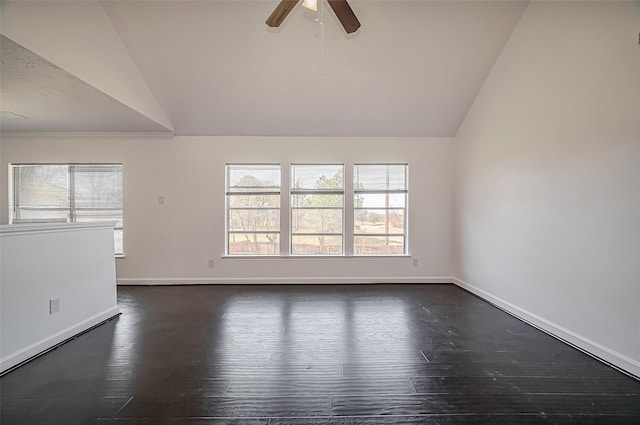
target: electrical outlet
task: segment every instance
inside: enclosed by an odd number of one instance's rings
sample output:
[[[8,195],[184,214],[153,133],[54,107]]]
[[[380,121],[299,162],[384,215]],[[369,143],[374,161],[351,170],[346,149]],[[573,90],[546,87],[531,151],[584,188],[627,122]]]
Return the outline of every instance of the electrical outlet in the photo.
[[[415,267],[419,266],[419,260],[417,258],[413,258],[412,261],[412,265]]]
[[[215,262],[213,258],[212,258],[208,260],[208,267],[210,268],[214,268],[215,264]]]
[[[59,298],[54,298],[49,300],[49,306],[50,314],[54,314],[59,312],[60,310],[60,298],[58,297]]]

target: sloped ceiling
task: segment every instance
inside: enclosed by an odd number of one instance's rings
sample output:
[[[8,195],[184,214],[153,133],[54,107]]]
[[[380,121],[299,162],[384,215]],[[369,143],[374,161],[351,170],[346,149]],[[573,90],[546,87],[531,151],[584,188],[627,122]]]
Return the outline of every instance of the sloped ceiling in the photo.
[[[349,0],[362,25],[357,33],[346,36],[329,7],[324,11],[324,25],[314,22],[316,15],[298,5],[279,29],[269,28],[263,23],[280,0],[212,1],[103,1],[101,6],[176,134],[183,135],[346,136],[453,136],[528,3],[519,1]],[[131,131],[111,122],[112,131]],[[40,37],[47,37],[47,27],[42,25]]]
[[[4,132],[108,132],[112,131],[137,132],[166,132],[164,127],[74,76],[3,36],[0,36],[1,107],[3,111],[13,113],[0,116],[0,126]]]

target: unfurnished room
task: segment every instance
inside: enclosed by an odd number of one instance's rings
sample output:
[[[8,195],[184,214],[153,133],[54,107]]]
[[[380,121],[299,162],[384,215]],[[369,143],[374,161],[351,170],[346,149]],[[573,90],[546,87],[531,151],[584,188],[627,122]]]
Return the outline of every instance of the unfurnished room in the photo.
[[[0,423],[4,425],[267,425],[640,424],[640,0],[590,0],[1,0],[0,7]]]

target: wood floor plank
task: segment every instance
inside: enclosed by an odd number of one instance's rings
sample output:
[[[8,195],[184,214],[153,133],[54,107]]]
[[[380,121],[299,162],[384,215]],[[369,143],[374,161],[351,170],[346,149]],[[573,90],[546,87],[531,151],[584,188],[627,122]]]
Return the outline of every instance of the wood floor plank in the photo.
[[[640,416],[606,415],[551,415],[531,414],[511,415],[507,414],[493,415],[471,414],[473,415],[431,415],[409,416],[372,416],[350,417],[304,418],[273,418],[269,425],[515,425],[536,425],[540,424],[559,425],[638,425]]]
[[[36,399],[19,399],[7,400],[3,398],[0,411],[0,421],[1,425],[52,424],[64,424],[78,418],[112,417],[129,401],[131,397],[85,397],[65,398],[41,397]]]
[[[568,378],[540,377],[535,378],[527,377],[454,377],[415,377],[409,379],[417,393],[461,393],[480,392],[500,394],[513,392],[551,394],[613,394],[631,395],[640,393],[640,387],[637,381],[631,378],[623,376],[614,378],[592,378],[588,379],[572,377]]]
[[[587,394],[530,394],[542,411],[546,414],[562,414],[585,415],[590,414],[629,415],[640,416],[640,395],[635,394],[631,395]]]
[[[329,396],[299,396],[285,397],[279,396],[263,397],[189,397],[166,399],[161,400],[151,397],[142,396],[133,399],[115,416],[126,418],[187,417],[244,417],[299,416],[303,415],[312,416],[325,416],[330,414]]]
[[[361,376],[369,374],[373,376],[401,376],[405,377],[420,376],[473,376],[480,377],[484,376],[493,377],[558,377],[601,378],[616,378],[621,376],[620,372],[599,363],[595,364],[584,364],[580,363],[574,364],[514,363],[464,363],[460,364],[428,363],[399,363],[390,368],[383,364],[370,363],[343,363],[343,369],[345,376]]]
[[[269,425],[270,418],[243,418],[239,419],[235,418],[186,418],[182,417],[180,418],[100,418],[96,425]]]
[[[526,351],[485,351],[481,352],[475,351],[431,351],[425,350],[424,353],[429,362],[450,364],[455,363],[508,363],[512,362],[543,363],[547,364],[586,363],[592,364],[596,361],[589,356],[577,350],[568,351],[563,353],[533,353]]]
[[[400,378],[383,378],[379,379],[371,378],[319,378],[315,379],[303,378],[294,379],[284,377],[272,379],[257,379],[253,378],[243,379],[231,379],[226,393],[233,395],[252,394],[261,395],[275,394],[282,395],[306,395],[321,394],[325,395],[350,394],[415,394],[414,390],[408,379]]]
[[[473,414],[481,410],[485,413],[525,413],[534,414],[540,412],[537,404],[531,395],[510,393],[497,397],[493,394],[427,394],[384,396],[331,396],[332,415],[337,416],[400,415],[451,414]]]
[[[432,393],[439,394],[465,394],[472,393],[495,394],[505,394],[519,392],[514,379],[497,377],[468,377],[451,376],[449,377],[422,377],[408,378],[417,393],[422,394],[428,394]]]

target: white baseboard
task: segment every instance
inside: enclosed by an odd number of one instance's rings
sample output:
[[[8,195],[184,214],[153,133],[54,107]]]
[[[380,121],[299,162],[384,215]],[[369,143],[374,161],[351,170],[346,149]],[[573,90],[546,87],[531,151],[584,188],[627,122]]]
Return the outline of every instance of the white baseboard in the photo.
[[[120,313],[118,305],[97,314],[79,323],[47,337],[0,359],[0,373],[1,373],[25,361],[86,330]]]
[[[125,278],[117,279],[117,285],[185,285],[208,284],[373,284],[402,283],[452,283],[452,277],[448,276],[440,277],[316,277],[312,278],[304,277],[295,277],[243,278]]]
[[[559,325],[522,308],[462,280],[457,278],[452,278],[452,282],[456,285],[474,294],[516,317],[554,337],[575,347],[597,359],[615,367],[623,372],[640,379],[640,362]]]

